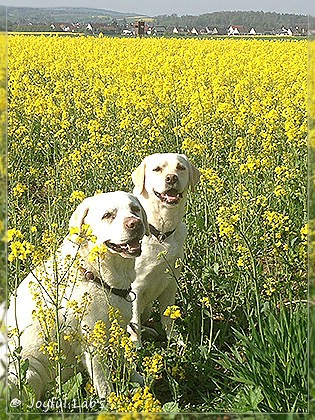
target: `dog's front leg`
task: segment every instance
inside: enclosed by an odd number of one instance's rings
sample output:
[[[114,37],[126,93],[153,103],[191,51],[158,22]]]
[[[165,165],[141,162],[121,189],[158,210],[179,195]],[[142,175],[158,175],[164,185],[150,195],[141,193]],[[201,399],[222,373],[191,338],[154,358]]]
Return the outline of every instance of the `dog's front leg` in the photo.
[[[141,347],[141,320],[140,305],[140,301],[138,297],[138,291],[136,294],[136,298],[132,304],[132,318],[129,325],[128,324],[127,330],[130,335],[131,340],[134,342],[137,347]]]
[[[164,315],[165,310],[170,306],[174,305],[175,301],[175,297],[177,290],[177,285],[175,279],[164,292],[160,295],[158,299],[159,301],[159,306],[161,317],[161,321],[166,334],[168,340],[177,336],[176,332],[174,330],[174,320],[169,317]]]
[[[83,355],[83,364],[86,369],[87,370],[95,390],[100,399],[106,399],[110,393],[114,391],[113,386],[111,381],[109,369],[102,363],[98,355],[93,355],[87,350]]]

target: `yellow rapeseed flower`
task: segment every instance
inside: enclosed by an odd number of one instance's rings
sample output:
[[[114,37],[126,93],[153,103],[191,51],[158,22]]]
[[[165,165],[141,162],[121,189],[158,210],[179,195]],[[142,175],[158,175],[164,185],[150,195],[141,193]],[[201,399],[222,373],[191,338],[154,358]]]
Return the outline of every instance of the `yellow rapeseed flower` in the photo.
[[[33,252],[35,247],[27,241],[25,239],[23,242],[19,241],[15,241],[11,242],[9,246],[10,252],[8,256],[8,262],[12,262],[17,259],[23,261],[25,261]]]
[[[181,318],[182,314],[181,316],[180,308],[176,305],[171,305],[173,306],[168,306],[164,312],[163,315],[169,317],[174,320]]]
[[[131,397],[123,394],[117,395],[115,393],[111,393],[108,399],[109,406],[112,411],[123,412],[142,412],[149,413],[162,412],[161,404],[153,395],[148,387],[143,388],[139,387],[136,391]]]
[[[12,229],[8,229],[6,234],[6,238],[5,238],[7,242],[11,242],[14,238],[23,238],[23,235],[21,231],[15,228],[10,228]]]
[[[154,354],[152,357],[148,356],[144,357],[143,362],[143,366],[147,375],[152,377],[155,379],[160,379],[162,376],[162,372],[164,368],[164,363],[163,356],[162,356],[158,354]]]
[[[79,191],[75,190],[76,191],[73,191],[70,197],[69,201],[72,202],[76,201],[76,200],[80,201],[80,202],[84,200],[85,196],[86,197],[84,192],[83,191]]]

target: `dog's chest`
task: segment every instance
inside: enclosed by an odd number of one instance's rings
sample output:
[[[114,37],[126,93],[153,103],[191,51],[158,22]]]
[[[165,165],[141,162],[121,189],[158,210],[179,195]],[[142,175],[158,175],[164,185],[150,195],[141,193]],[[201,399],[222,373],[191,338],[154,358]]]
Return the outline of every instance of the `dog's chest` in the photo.
[[[140,282],[142,283],[150,280],[151,276],[155,279],[163,277],[166,278],[172,276],[172,270],[174,270],[178,264],[178,259],[183,257],[183,246],[186,235],[186,228],[184,224],[181,224],[175,232],[163,241],[159,241],[156,237],[152,236],[148,238],[146,237],[143,239],[141,256],[136,259],[135,269],[136,271],[136,280],[134,284],[135,285]]]

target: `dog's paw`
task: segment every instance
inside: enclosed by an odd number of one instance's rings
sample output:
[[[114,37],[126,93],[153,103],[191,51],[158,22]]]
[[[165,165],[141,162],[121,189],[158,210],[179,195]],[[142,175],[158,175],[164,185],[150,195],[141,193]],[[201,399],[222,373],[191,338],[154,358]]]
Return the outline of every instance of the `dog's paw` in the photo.
[[[159,332],[155,329],[151,327],[144,325],[146,326],[142,326],[142,328],[141,333],[145,335],[146,337],[150,339],[150,338],[155,340],[159,338],[160,336]]]
[[[130,337],[131,340],[137,349],[139,349],[142,347],[141,338],[141,332],[139,331],[139,327],[138,325],[134,323],[130,323],[127,328],[127,332],[129,333]]]

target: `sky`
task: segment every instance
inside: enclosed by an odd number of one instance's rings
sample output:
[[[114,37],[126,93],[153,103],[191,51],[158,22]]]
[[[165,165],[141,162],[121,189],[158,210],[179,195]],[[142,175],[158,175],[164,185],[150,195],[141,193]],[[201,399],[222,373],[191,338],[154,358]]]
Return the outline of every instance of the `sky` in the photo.
[[[100,8],[117,11],[144,14],[150,16],[154,16],[160,14],[170,14],[175,13],[179,15],[191,14],[196,15],[218,11],[239,10],[245,11],[249,10],[258,11],[271,11],[283,13],[289,13],[310,15],[315,17],[315,0],[261,0],[257,1],[251,0],[222,0],[218,1],[210,0],[117,0],[21,0],[0,0],[0,4],[8,6],[33,7],[81,7]]]

